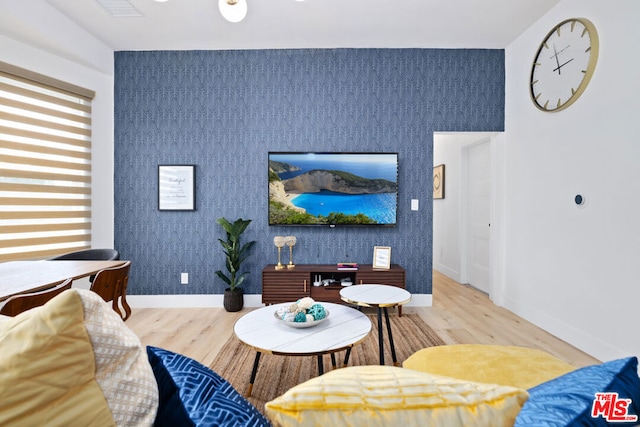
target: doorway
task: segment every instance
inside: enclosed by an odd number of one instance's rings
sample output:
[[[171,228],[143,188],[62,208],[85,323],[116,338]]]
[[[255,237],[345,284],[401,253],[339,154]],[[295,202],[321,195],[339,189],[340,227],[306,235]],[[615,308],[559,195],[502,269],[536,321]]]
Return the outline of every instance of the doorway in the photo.
[[[500,261],[502,252],[501,232],[503,214],[501,210],[501,198],[504,193],[502,178],[503,173],[504,133],[472,133],[434,133],[434,166],[445,163],[445,199],[433,200],[433,265],[434,269],[460,283],[469,284],[488,294],[492,300],[501,294],[502,278]]]

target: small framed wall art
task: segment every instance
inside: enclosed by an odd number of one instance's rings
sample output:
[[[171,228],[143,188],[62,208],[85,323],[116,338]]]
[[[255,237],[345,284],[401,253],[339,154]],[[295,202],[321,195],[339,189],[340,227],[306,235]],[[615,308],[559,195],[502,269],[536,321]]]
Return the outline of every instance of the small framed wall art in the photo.
[[[195,165],[158,165],[158,209],[162,211],[195,211]]]
[[[445,195],[444,189],[445,179],[445,164],[440,164],[442,165],[434,166],[433,171],[433,199],[444,199]]]
[[[372,268],[375,269],[383,269],[387,270],[390,269],[391,251],[391,247],[385,246],[375,246],[374,249],[373,259],[373,263]]]

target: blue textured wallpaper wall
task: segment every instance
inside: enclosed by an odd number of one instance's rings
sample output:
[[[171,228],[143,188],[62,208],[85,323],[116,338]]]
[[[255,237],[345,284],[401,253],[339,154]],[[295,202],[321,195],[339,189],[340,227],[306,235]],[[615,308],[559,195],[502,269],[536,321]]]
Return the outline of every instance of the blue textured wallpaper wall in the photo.
[[[245,268],[251,272],[244,293],[261,293],[261,270],[265,264],[277,262],[277,253],[272,241],[275,235],[296,235],[299,241],[294,250],[294,263],[372,262],[374,245],[392,246],[392,261],[405,267],[409,292],[431,294],[432,244],[432,148],[434,131],[501,131],[504,127],[504,50],[388,49],[299,50],[115,52],[115,246],[132,264],[129,294],[221,294],[225,286],[213,273],[225,265],[217,239],[224,235],[215,220],[220,217],[253,219],[244,238],[258,241]],[[386,229],[269,227],[267,215],[267,151],[393,151],[399,153],[398,227]],[[159,164],[196,164],[196,212],[158,211],[157,169]],[[190,273],[190,284],[180,286],[180,272]],[[420,199],[420,211],[410,211],[410,199]]]

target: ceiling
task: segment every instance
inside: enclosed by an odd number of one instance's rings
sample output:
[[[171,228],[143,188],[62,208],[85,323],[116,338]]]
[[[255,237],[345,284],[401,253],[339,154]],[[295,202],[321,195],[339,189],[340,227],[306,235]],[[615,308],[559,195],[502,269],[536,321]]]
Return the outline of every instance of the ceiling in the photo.
[[[128,0],[142,17],[113,17],[95,0],[45,0],[49,5],[58,10],[113,50],[257,49],[266,48],[329,48],[352,47],[405,48],[411,47],[434,48],[505,48],[527,28],[557,4],[560,0],[307,0],[248,0],[248,15],[242,22],[233,24],[224,20],[218,10],[218,0],[169,0],[163,3],[152,0]]]

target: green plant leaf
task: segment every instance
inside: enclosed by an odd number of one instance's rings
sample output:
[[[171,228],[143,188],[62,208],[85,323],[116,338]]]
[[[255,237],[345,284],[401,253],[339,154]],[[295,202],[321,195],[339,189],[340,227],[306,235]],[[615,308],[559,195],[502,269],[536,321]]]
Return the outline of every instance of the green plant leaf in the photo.
[[[223,280],[223,281],[229,285],[231,285],[231,283],[230,279],[226,276],[224,274],[221,270],[218,270],[214,273],[219,277]]]
[[[229,274],[228,276],[219,270],[215,273],[233,290],[244,282],[248,272],[239,273],[243,262],[250,256],[249,252],[256,242],[252,241],[246,243],[242,246],[240,241],[242,233],[246,230],[251,221],[240,218],[236,220],[232,223],[224,218],[219,218],[215,221],[221,225],[226,234],[226,240],[218,239],[225,255],[225,266]]]

